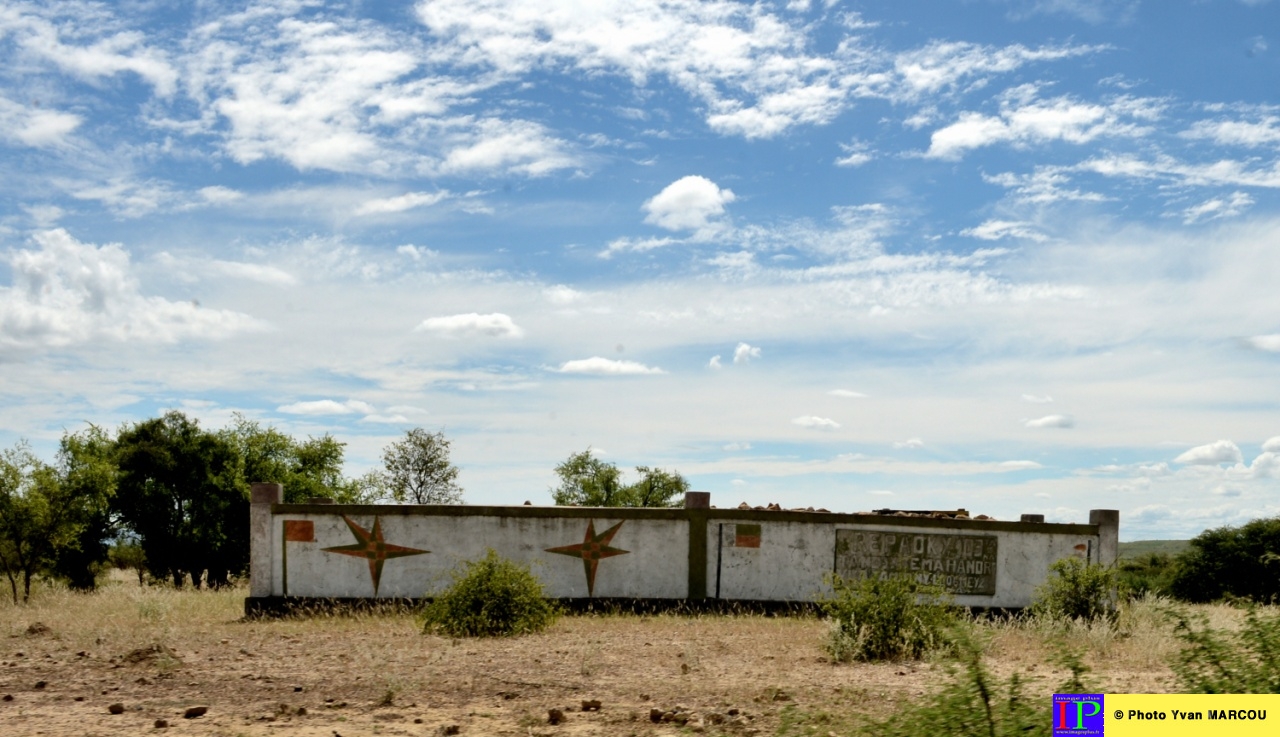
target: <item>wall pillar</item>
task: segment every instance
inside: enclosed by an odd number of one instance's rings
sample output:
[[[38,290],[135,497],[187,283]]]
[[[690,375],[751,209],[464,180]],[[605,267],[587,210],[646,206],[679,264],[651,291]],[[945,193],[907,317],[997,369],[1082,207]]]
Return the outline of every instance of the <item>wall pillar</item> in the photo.
[[[272,595],[273,556],[274,551],[272,531],[272,505],[283,503],[283,484],[256,482],[251,485],[250,514],[250,597],[268,597]]]
[[[1097,561],[1104,566],[1114,566],[1118,559],[1118,539],[1120,510],[1100,509],[1090,510],[1089,524],[1099,526],[1099,540]]]
[[[688,554],[687,600],[701,600],[707,597],[707,538],[708,516],[710,509],[710,492],[690,492],[685,493],[684,505],[688,529]]]

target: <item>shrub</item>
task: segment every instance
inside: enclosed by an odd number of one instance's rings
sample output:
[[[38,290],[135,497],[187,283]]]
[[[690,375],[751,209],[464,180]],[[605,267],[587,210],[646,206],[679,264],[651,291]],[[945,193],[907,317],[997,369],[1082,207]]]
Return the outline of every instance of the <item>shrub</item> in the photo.
[[[1080,621],[1089,623],[1103,619],[1114,620],[1116,613],[1115,601],[1116,575],[1115,570],[1096,564],[1091,564],[1079,558],[1069,557],[1055,562],[1050,567],[1050,578],[1039,588],[1031,610],[1033,614],[1054,621]]]
[[[1148,595],[1161,596],[1169,596],[1175,571],[1175,558],[1167,553],[1149,553],[1132,559],[1119,561],[1117,568],[1117,582],[1120,590],[1128,599],[1141,598]]]
[[[501,557],[490,548],[486,557],[478,561],[466,561],[451,573],[452,584],[423,610],[424,630],[454,636],[504,636],[526,634],[541,631],[554,621],[558,613],[557,607],[545,597],[541,581],[526,567]]]
[[[1047,700],[1027,697],[1024,693],[1022,679],[1015,672],[1006,681],[993,676],[983,664],[983,649],[980,642],[970,633],[957,629],[953,633],[959,668],[950,665],[951,679],[940,691],[907,704],[888,719],[871,723],[862,729],[863,734],[879,737],[1031,737],[1049,737],[1051,730]],[[1055,689],[1055,693],[1084,693],[1092,691],[1092,686],[1081,678],[1087,670],[1075,653],[1064,651],[1054,661],[1070,670],[1070,679]]]
[[[865,661],[921,657],[925,652],[949,646],[948,629],[957,623],[958,613],[945,592],[937,587],[921,585],[906,577],[844,579],[833,573],[828,580],[832,586],[832,594],[819,600],[820,609],[835,623],[826,650],[838,661],[861,660]]]
[[[1262,614],[1257,607],[1250,607],[1240,631],[1232,633],[1211,629],[1204,614],[1192,615],[1183,610],[1172,610],[1171,615],[1176,622],[1175,633],[1183,642],[1184,646],[1172,666],[1185,692],[1214,694],[1241,693],[1261,694],[1280,693],[1280,613]]]
[[[1210,602],[1229,596],[1249,599],[1255,602],[1267,603],[1280,599],[1280,518],[1254,520],[1240,527],[1223,527],[1205,531],[1191,540],[1189,548],[1177,558],[1170,590],[1177,598],[1193,602]]]

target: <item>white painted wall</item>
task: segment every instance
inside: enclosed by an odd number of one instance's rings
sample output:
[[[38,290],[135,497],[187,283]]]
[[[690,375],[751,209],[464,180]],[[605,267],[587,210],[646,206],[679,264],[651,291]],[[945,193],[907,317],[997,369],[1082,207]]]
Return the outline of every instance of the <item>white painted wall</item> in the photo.
[[[433,595],[450,583],[449,573],[463,561],[482,559],[490,547],[506,558],[527,563],[544,584],[549,596],[563,599],[589,596],[583,561],[574,557],[546,552],[547,548],[583,543],[589,520],[580,518],[531,518],[484,516],[388,515],[379,517],[383,538],[387,543],[431,551],[425,554],[385,560],[377,596],[414,598]],[[273,550],[272,595],[284,595],[282,544],[288,546],[288,595],[311,597],[372,597],[374,593],[368,563],[363,559],[324,551],[323,548],[355,544],[356,538],[339,515],[276,515],[272,530]],[[688,524],[681,520],[621,520],[604,516],[590,520],[597,535],[623,521],[609,546],[630,551],[598,562],[594,593],[595,597],[680,598],[686,596]],[[312,520],[316,542],[284,542],[283,520]],[[375,519],[369,515],[353,515],[352,520],[371,532]]]

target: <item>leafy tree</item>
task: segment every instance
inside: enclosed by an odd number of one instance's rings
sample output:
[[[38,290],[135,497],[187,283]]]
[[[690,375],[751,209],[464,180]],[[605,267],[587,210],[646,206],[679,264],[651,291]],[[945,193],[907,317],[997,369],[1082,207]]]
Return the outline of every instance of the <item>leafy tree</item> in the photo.
[[[635,484],[623,484],[621,471],[616,465],[596,458],[590,448],[583,452],[572,454],[567,460],[556,466],[555,471],[560,480],[560,485],[550,490],[556,504],[563,506],[634,507],[667,507],[678,506],[690,484],[680,474],[646,466],[635,467],[641,478]]]
[[[1170,589],[1176,597],[1193,602],[1209,602],[1231,595],[1266,604],[1280,596],[1280,518],[1254,520],[1240,527],[1224,527],[1207,530],[1191,540],[1189,548],[1178,556]]]
[[[0,453],[0,563],[10,583],[15,604],[19,601],[18,578],[22,578],[22,602],[29,601],[32,577],[52,564],[59,548],[73,544],[82,527],[82,504],[60,480],[57,470],[39,460],[24,442]]]
[[[340,503],[364,502],[359,481],[346,479],[342,474],[345,444],[326,434],[318,438],[312,437],[300,442],[273,427],[265,427],[237,413],[230,428],[224,430],[219,434],[237,450],[242,460],[244,480],[248,483],[267,482],[283,484],[286,503],[298,503],[312,497],[329,497]]]
[[[205,431],[180,412],[172,411],[163,416],[123,428],[117,440],[119,482],[115,506],[125,524],[138,536],[149,568],[154,575],[170,577],[178,587],[189,576],[194,586],[199,586],[202,573],[207,572],[210,586],[225,585],[230,575],[242,572],[248,565],[248,488],[243,476],[243,461],[236,447],[220,434]]]
[[[440,432],[430,433],[419,427],[406,431],[406,437],[387,446],[383,453],[384,468],[365,477],[358,485],[366,489],[372,488],[377,495],[384,496],[401,503],[428,504],[461,504],[463,491],[456,481],[459,471],[449,460],[450,441]]]
[[[93,590],[96,586],[98,572],[108,560],[110,539],[115,535],[115,524],[110,505],[116,489],[117,472],[114,456],[114,440],[101,428],[91,424],[79,433],[64,433],[59,446],[56,469],[66,497],[75,501],[75,512],[78,519],[79,531],[74,540],[58,549],[53,568],[54,572],[66,580],[72,589]]]

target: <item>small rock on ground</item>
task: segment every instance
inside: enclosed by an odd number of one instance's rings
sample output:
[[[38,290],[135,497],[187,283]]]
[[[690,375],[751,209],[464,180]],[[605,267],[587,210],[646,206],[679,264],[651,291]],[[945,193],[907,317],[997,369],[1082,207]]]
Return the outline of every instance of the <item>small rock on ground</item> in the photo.
[[[192,719],[200,717],[206,714],[209,708],[205,706],[196,706],[186,709],[183,715],[183,718],[188,719]]]

